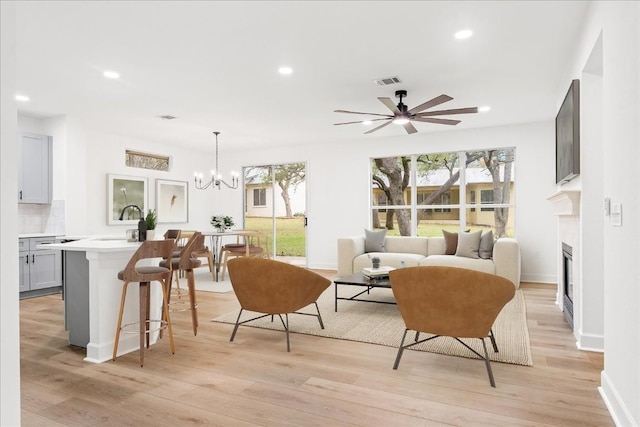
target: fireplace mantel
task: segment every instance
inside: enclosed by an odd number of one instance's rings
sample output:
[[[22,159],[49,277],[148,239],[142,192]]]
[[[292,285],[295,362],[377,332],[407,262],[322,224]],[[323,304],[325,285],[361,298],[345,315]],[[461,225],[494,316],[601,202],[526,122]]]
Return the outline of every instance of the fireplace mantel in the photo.
[[[546,198],[553,204],[553,206],[555,215],[560,216],[580,215],[580,191],[560,191]]]

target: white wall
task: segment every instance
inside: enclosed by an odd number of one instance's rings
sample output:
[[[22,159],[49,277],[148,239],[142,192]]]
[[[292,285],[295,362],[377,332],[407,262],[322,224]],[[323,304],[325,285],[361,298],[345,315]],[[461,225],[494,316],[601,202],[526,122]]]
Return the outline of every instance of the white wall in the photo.
[[[522,256],[522,280],[556,283],[556,261],[553,254],[556,236],[555,218],[546,197],[555,191],[554,177],[554,133],[553,122],[461,131],[381,137],[328,146],[324,144],[238,152],[221,151],[219,162],[227,172],[258,164],[306,161],[308,166],[306,187],[308,224],[308,261],[311,268],[336,269],[336,242],[338,237],[363,233],[363,229],[369,226],[369,158],[381,156],[511,146],[516,146],[516,235],[521,244]],[[149,177],[149,207],[155,207],[155,179],[168,179],[189,181],[189,224],[159,224],[157,232],[162,233],[168,228],[211,229],[208,218],[214,214],[228,214],[237,219],[242,218],[242,191],[223,189],[195,190],[191,181],[194,170],[209,170],[214,160],[214,153],[180,149],[178,145],[168,146],[122,136],[86,131],[86,158],[82,159],[82,150],[72,151],[67,160],[70,165],[86,163],[86,176],[82,179],[69,180],[67,190],[67,210],[87,219],[83,228],[75,220],[67,220],[68,234],[123,234],[128,226],[107,225],[107,173]],[[124,151],[130,149],[172,156],[171,172],[164,172],[124,167]]]
[[[20,426],[20,420],[20,333],[18,284],[19,278],[16,257],[18,250],[18,233],[15,225],[18,221],[17,198],[18,187],[17,172],[18,147],[17,142],[17,110],[14,98],[16,87],[15,55],[16,51],[15,22],[15,4],[8,2],[0,2],[0,27],[2,31],[0,38],[0,62],[1,66],[0,79],[0,124],[0,184],[0,272],[0,350],[0,426]]]
[[[640,426],[640,239],[640,176],[637,165],[640,154],[640,36],[640,2],[592,2],[584,28],[576,49],[576,57],[565,82],[580,76],[587,66],[590,55],[602,34],[602,129],[602,168],[594,167],[582,183],[584,191],[591,192],[590,182],[601,182],[603,195],[622,205],[623,222],[621,227],[613,227],[607,218],[602,219],[601,203],[594,202],[586,208],[591,212],[599,204],[600,215],[586,215],[583,219],[583,246],[601,244],[589,230],[600,227],[603,235],[603,249],[602,253],[604,301],[604,343],[605,363],[600,391],[617,425],[626,426]],[[583,315],[587,321],[599,320],[597,310]],[[597,291],[597,286],[585,281],[585,292]],[[589,134],[585,143],[595,143]],[[587,150],[593,149],[598,153],[598,147],[587,146]],[[559,103],[564,92],[559,88]],[[585,75],[588,83],[592,78]]]
[[[554,174],[555,167],[554,128],[553,122],[547,122],[513,126],[426,134],[402,135],[367,139],[329,146],[325,144],[233,153],[225,153],[224,158],[247,165],[307,160],[308,164],[307,186],[308,248],[309,266],[313,268],[336,268],[336,242],[338,237],[361,234],[370,221],[369,198],[370,179],[369,174],[369,158],[382,156],[508,146],[516,146],[516,235],[521,244],[523,259],[523,280],[549,282],[556,282],[556,261],[553,255],[556,236],[556,225],[550,204],[544,199],[555,191]]]

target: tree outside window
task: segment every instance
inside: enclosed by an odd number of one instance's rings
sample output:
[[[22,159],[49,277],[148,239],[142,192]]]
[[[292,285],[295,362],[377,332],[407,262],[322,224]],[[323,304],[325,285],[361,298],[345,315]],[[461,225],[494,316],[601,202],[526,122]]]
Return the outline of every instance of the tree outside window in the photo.
[[[437,153],[372,159],[372,194],[373,227],[385,228],[400,235],[409,236],[415,229],[418,235],[433,233],[441,234],[441,228],[459,227],[462,231],[469,228],[492,229],[497,237],[513,235],[513,208],[511,195],[515,187],[513,171],[515,151],[512,147],[464,152]],[[480,203],[492,205],[476,210],[476,193],[480,192]],[[380,209],[382,200],[386,201],[386,209]],[[462,173],[465,179],[460,180]]]

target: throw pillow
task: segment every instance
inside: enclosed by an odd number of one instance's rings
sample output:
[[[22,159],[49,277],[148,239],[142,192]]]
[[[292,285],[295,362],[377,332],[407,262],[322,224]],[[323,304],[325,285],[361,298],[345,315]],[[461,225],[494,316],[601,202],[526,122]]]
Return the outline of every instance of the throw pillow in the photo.
[[[491,259],[493,250],[494,243],[494,239],[492,229],[487,232],[483,233],[480,240],[479,251],[479,257],[483,259]]]
[[[479,258],[479,249],[482,230],[478,230],[480,231],[469,233],[460,233],[458,237],[458,242],[457,249],[455,255],[458,256],[472,258]]]
[[[445,255],[455,255],[458,243],[458,233],[449,232],[445,230],[442,230],[445,242]]]
[[[365,229],[365,253],[372,252],[386,252],[384,245],[387,230],[385,229],[378,231],[374,231]]]

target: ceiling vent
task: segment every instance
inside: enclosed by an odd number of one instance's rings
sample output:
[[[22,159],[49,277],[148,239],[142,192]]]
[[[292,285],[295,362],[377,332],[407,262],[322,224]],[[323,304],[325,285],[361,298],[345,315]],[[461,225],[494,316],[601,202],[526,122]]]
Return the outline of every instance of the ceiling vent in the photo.
[[[172,120],[177,118],[176,116],[168,115],[160,115],[162,116],[157,116],[160,118],[164,120]]]
[[[400,81],[398,77],[389,77],[387,78],[383,78],[374,80],[374,82],[378,85],[383,86],[400,83]]]

